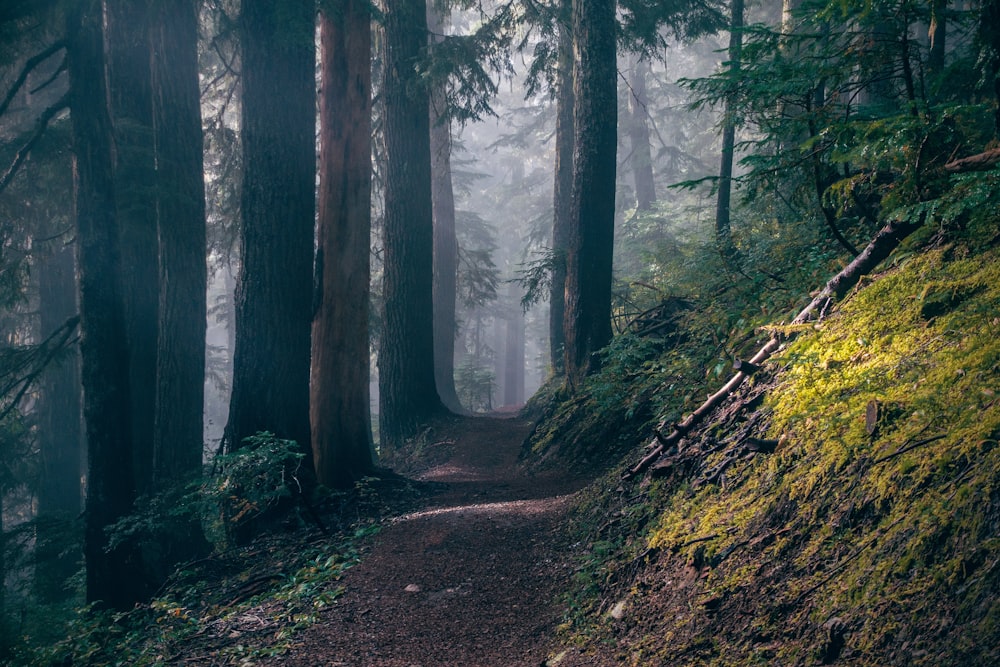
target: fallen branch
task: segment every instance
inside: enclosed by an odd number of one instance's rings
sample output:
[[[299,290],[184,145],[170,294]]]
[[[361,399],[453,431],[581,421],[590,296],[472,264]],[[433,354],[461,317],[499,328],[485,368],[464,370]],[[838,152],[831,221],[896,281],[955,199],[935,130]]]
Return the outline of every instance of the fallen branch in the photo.
[[[871,465],[876,465],[892,459],[923,445],[945,438],[947,434],[942,434],[915,441],[909,444],[906,444],[894,452],[890,454],[881,457],[873,461]]]
[[[843,298],[859,281],[861,277],[872,271],[897,248],[900,242],[921,226],[924,220],[923,215],[914,222],[895,220],[884,226],[872,239],[862,252],[842,270],[827,282],[825,286],[813,299],[792,321],[792,325],[801,324],[820,318],[832,301]],[[672,432],[667,435],[662,434],[663,423],[654,433],[656,445],[634,466],[623,475],[623,479],[628,480],[644,472],[666,451],[676,444],[740,386],[751,373],[739,369],[722,388],[712,395],[697,409],[681,422],[674,425]],[[776,335],[768,340],[749,361],[741,363],[741,368],[756,369],[778,349],[782,339]],[[795,334],[788,334],[789,339]]]
[[[971,171],[981,171],[988,170],[995,166],[1000,160],[1000,147],[998,147],[975,155],[951,161],[944,165],[944,170],[949,173],[959,173]]]
[[[19,74],[12,85],[4,99],[0,103],[0,115],[4,114],[15,97],[22,87],[26,82],[29,75],[37,66],[61,50],[65,48],[65,40],[59,40],[54,43],[26,61]]]

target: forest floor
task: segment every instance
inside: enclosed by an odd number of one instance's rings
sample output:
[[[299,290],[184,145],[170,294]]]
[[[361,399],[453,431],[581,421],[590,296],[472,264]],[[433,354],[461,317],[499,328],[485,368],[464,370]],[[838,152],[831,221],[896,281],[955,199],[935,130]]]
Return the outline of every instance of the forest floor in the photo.
[[[518,453],[532,425],[517,416],[452,419],[436,429],[427,448],[438,462],[411,476],[433,488],[420,509],[391,519],[363,550],[361,562],[343,574],[344,594],[324,611],[319,621],[296,636],[290,651],[264,664],[367,667],[506,667],[546,665],[546,658],[556,652],[553,635],[565,612],[558,595],[567,588],[574,569],[574,547],[564,525],[575,494],[588,480],[556,472],[528,474],[518,465]]]

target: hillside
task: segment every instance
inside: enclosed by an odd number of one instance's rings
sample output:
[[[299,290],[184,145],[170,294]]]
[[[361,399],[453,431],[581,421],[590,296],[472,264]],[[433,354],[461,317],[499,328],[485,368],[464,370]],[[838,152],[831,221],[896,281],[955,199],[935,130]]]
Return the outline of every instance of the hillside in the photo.
[[[576,578],[570,614],[562,629],[567,650],[547,664],[710,665],[992,665],[1000,662],[1000,448],[1000,253],[994,248],[980,254],[958,244],[899,257],[892,268],[868,280],[819,323],[784,332],[799,334],[705,423],[657,461],[649,474],[623,483],[622,474],[642,452],[633,453],[600,483],[576,515],[576,527],[587,536],[588,553]]]
[[[787,341],[738,391],[642,474],[629,476],[660,413],[675,423],[719,383],[719,373],[703,371],[706,345],[690,327],[700,321],[684,309],[669,312],[671,332],[653,341],[624,336],[586,390],[560,402],[551,387],[528,411],[541,421],[521,417],[444,419],[415,441],[410,481],[394,476],[367,480],[351,494],[333,496],[321,507],[329,535],[306,523],[184,567],[154,602],[123,615],[83,614],[60,644],[18,658],[14,664],[417,665],[600,667],[606,665],[992,665],[1000,662],[1000,447],[1000,249],[988,238],[985,249],[957,242],[899,254],[885,271],[868,278],[816,324],[764,327],[758,333]]]

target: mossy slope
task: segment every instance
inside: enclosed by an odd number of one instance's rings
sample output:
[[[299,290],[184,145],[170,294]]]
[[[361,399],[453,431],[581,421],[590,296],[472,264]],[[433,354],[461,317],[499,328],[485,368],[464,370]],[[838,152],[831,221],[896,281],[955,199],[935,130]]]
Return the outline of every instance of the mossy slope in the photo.
[[[599,527],[580,577],[592,587],[573,598],[578,611],[567,628],[584,650],[610,647],[622,663],[636,665],[842,664],[847,665],[1000,665],[1000,379],[1000,251],[972,255],[955,246],[916,255],[854,293],[814,330],[801,334],[772,360],[773,379],[753,413],[757,436],[779,444],[771,454],[720,448],[692,466],[634,491],[620,488],[591,503],[580,515],[581,523]],[[710,423],[700,437],[718,441],[731,437]],[[706,475],[725,461],[723,474]],[[615,619],[606,613],[617,603]]]

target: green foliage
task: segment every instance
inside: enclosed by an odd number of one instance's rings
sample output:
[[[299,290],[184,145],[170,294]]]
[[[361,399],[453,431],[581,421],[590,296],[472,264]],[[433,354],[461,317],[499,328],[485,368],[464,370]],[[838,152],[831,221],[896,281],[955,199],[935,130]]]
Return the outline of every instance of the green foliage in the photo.
[[[487,366],[470,357],[463,360],[455,370],[455,378],[456,390],[462,405],[472,412],[487,412],[492,410],[492,397],[496,384],[495,374],[491,366]]]
[[[499,271],[493,259],[497,249],[496,232],[490,224],[474,212],[466,211],[456,211],[456,235],[459,243],[457,285],[459,303],[468,309],[484,306],[496,300],[499,281]]]
[[[333,603],[345,590],[339,582],[345,570],[359,562],[355,544],[373,533],[373,528],[360,528],[337,543],[303,548],[299,545],[258,545],[258,550],[237,561],[231,573],[220,578],[211,568],[226,565],[221,556],[207,560],[208,571],[194,567],[178,573],[165,594],[126,613],[113,613],[90,606],[80,609],[68,628],[65,639],[32,650],[29,637],[10,665],[158,665],[172,662],[181,654],[212,654],[219,665],[246,665],[262,658],[279,656],[288,650],[298,633],[318,621],[319,612]],[[253,637],[262,629],[267,629],[268,644],[262,647]],[[262,572],[255,568],[261,564],[278,569]],[[261,549],[266,549],[266,558],[262,558]]]
[[[562,629],[584,644],[611,639],[627,650],[626,664],[789,664],[825,662],[831,653],[824,624],[836,617],[848,630],[841,657],[854,664],[993,664],[1000,641],[995,594],[1000,575],[992,565],[1000,556],[995,481],[1000,473],[1000,403],[997,399],[1000,343],[995,335],[1000,288],[1000,252],[994,247],[979,254],[963,243],[900,257],[897,268],[857,291],[824,322],[803,332],[777,359],[777,383],[764,386],[764,403],[755,413],[760,435],[779,442],[774,454],[738,457],[718,446],[637,492],[620,484],[618,470],[612,472],[574,518],[584,539],[571,613]],[[602,617],[609,600],[627,600],[639,615],[654,607],[659,615],[634,620],[642,630],[623,639]],[[733,433],[709,424],[693,441],[725,444]],[[978,175],[961,190],[966,196],[978,195],[995,176]],[[972,213],[956,199],[936,210],[955,209],[960,220]],[[988,238],[997,239],[996,207],[978,215],[993,220]],[[638,351],[627,363],[639,369],[649,356]],[[981,243],[988,224],[983,218],[974,239]],[[725,461],[725,472],[713,482],[707,479]],[[947,227],[952,238],[968,230]]]
[[[213,461],[213,469],[219,473],[209,477],[201,491],[205,502],[221,507],[229,530],[260,517],[280,503],[302,493],[303,488],[298,476],[305,455],[295,441],[277,438],[273,433],[261,432],[244,439],[241,448],[229,453],[220,455]]]

